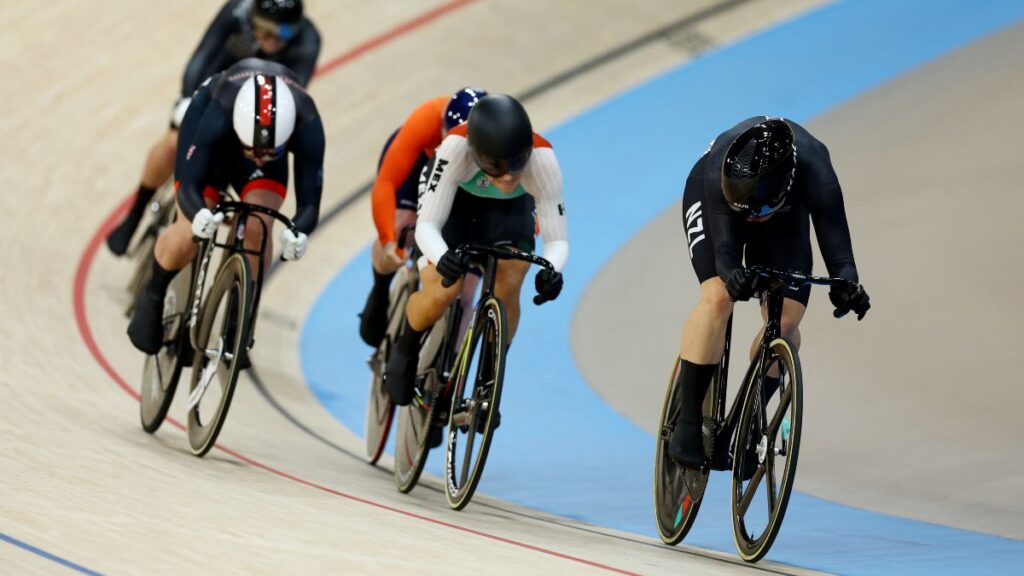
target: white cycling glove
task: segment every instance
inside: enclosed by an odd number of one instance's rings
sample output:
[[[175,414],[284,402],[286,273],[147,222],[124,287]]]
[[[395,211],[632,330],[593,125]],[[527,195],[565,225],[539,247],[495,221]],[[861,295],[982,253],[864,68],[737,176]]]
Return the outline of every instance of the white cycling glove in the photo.
[[[286,228],[281,231],[280,237],[283,249],[282,257],[286,260],[298,260],[305,254],[308,243],[308,236],[304,233],[300,232],[296,235],[290,230]]]
[[[181,97],[176,101],[172,111],[171,124],[176,129],[180,128],[184,116],[191,102],[191,97]]]
[[[206,208],[202,208],[197,212],[192,221],[192,232],[194,236],[204,240],[212,239],[216,233],[218,227],[224,220],[224,213],[214,213]]]

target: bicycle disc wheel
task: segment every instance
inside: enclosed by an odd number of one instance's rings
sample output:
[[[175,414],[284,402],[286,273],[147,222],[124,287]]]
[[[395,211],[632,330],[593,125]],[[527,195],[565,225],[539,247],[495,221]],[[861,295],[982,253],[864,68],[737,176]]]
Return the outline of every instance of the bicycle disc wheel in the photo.
[[[160,427],[165,418],[173,398],[180,376],[183,362],[180,354],[183,346],[188,346],[187,338],[182,331],[187,313],[187,297],[191,275],[191,263],[176,276],[165,296],[163,318],[164,342],[159,352],[155,355],[147,355],[145,360],[142,383],[140,390],[140,421],[144,430],[152,434]]]
[[[382,454],[388,438],[394,413],[394,406],[383,385],[383,375],[389,352],[405,322],[405,309],[409,296],[408,272],[406,267],[402,267],[397,273],[390,296],[388,316],[389,321],[386,336],[369,361],[372,374],[367,408],[365,434],[368,463],[374,466]]]
[[[491,296],[479,304],[475,323],[457,362],[452,380],[453,386],[445,457],[446,493],[450,508],[461,510],[469,503],[482,475],[494,431],[495,417],[499,407],[505,366],[506,346],[505,328],[507,324],[504,308],[500,301]]]
[[[439,423],[439,416],[446,383],[441,381],[439,375],[443,373],[445,359],[442,354],[443,344],[449,320],[449,314],[445,314],[431,329],[421,348],[417,372],[424,375],[421,385],[415,390],[413,400],[409,405],[400,408],[396,435],[394,462],[394,475],[396,486],[400,492],[407,493],[413,489],[419,480],[430,450],[430,437]]]
[[[224,424],[239,374],[239,360],[248,343],[252,308],[252,284],[249,263],[244,255],[236,253],[227,257],[222,263],[198,320],[197,349],[194,356],[188,409],[188,435],[193,454],[203,456],[211,449]]]
[[[129,303],[125,310],[125,315],[131,318],[136,300],[151,278],[154,255],[154,248],[158,231],[151,228],[147,228],[138,242],[134,253],[138,255],[135,269],[127,287],[129,295]]]
[[[669,444],[682,408],[682,392],[673,385],[677,376],[674,371],[667,389],[662,411],[660,430],[656,443],[654,486],[654,501],[656,521],[660,537],[664,543],[674,546],[683,540],[695,521],[699,510],[709,477],[710,469],[706,466],[698,470],[689,469],[678,464],[668,453]],[[709,387],[709,391],[705,400],[705,416],[710,413],[709,399],[713,396],[714,384]],[[678,361],[674,370],[680,369]],[[713,381],[719,377],[717,371]]]
[[[774,369],[779,370],[780,384],[778,389],[769,393],[756,386],[749,387],[737,429],[733,455],[732,510],[735,541],[738,553],[746,562],[757,562],[767,553],[779,532],[786,511],[796,472],[802,421],[802,376],[798,357],[792,344],[783,337],[771,342],[765,365],[759,367],[754,376],[760,382],[760,376]]]
[[[141,292],[149,282],[152,274],[152,265],[154,258],[154,249],[157,238],[162,230],[171,224],[176,210],[176,206],[171,196],[151,205],[147,212],[152,213],[152,219],[146,226],[136,242],[130,246],[126,256],[136,259],[136,266],[128,283],[129,303],[125,310],[126,317],[131,317],[135,301]],[[167,191],[162,186],[157,196],[167,196]]]

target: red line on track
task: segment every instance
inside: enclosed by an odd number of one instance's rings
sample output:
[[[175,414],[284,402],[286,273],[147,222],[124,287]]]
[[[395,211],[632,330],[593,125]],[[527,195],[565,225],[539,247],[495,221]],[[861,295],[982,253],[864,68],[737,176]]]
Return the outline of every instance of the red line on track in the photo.
[[[335,69],[356,59],[360,56],[377,48],[442,16],[465,6],[476,0],[454,0],[441,5],[399,25],[394,28],[368,40],[337,56],[315,69],[315,75],[324,75]]]
[[[97,344],[88,321],[85,291],[90,271],[96,255],[105,238],[125,214],[133,198],[129,196],[110,213],[86,245],[75,274],[72,297],[75,319],[84,343],[98,364],[118,386],[135,400],[139,400],[140,395],[113,367]],[[433,524],[573,562],[616,573],[634,576],[635,573],[581,558],[411,512],[333,489],[296,476],[262,463],[217,443],[215,448],[245,463],[287,480],[345,499]],[[361,55],[460,7],[470,4],[473,0],[456,0],[432,10],[374,38],[333,59],[316,71],[317,75],[326,74]],[[181,423],[171,417],[166,421],[181,430],[186,429]]]

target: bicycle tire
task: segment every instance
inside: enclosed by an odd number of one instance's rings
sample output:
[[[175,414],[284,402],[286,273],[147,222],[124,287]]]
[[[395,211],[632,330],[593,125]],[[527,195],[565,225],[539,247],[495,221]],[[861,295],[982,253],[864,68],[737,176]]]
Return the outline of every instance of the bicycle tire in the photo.
[[[410,294],[408,278],[408,268],[403,266],[397,273],[390,293],[387,331],[385,337],[369,361],[371,372],[371,378],[364,435],[366,444],[368,464],[375,465],[384,451],[389,435],[395,411],[395,407],[383,385],[383,376],[389,353],[404,326],[406,305]]]
[[[466,338],[452,378],[452,395],[445,455],[445,492],[450,508],[461,511],[470,502],[482,476],[494,431],[494,415],[499,410],[507,350],[505,331],[507,319],[503,304],[493,295],[479,303],[474,319],[476,324]],[[460,467],[458,460],[459,434],[465,435],[465,445]],[[476,365],[471,392],[466,396],[468,378]],[[479,350],[480,355],[474,363],[475,354]],[[474,461],[473,447],[477,447]],[[477,443],[476,434],[481,436]]]
[[[144,430],[151,434],[156,432],[164,421],[175,394],[183,366],[182,348],[189,345],[184,327],[188,311],[187,299],[191,276],[191,263],[181,271],[172,282],[165,297],[163,321],[164,333],[164,342],[159,352],[155,355],[147,355],[144,366],[142,383],[140,387],[140,422]]]
[[[772,546],[781,528],[793,486],[798,460],[802,418],[802,374],[795,346],[786,338],[777,338],[770,343],[767,359],[752,375],[756,383],[776,363],[780,365],[782,384],[769,397],[762,398],[761,386],[752,385],[748,387],[736,433],[733,458],[732,505],[734,536],[737,552],[743,560],[753,563],[763,558]],[[750,531],[747,515],[751,510],[751,504],[761,489],[762,479],[768,511],[764,529],[758,534]],[[777,456],[785,456],[781,478],[776,478]],[[765,409],[777,398],[778,403],[769,422]],[[756,457],[756,469],[750,459]],[[788,434],[785,424],[789,419]]]
[[[224,424],[240,371],[238,361],[245,352],[252,320],[253,292],[252,275],[248,259],[242,253],[235,253],[225,258],[204,303],[198,320],[197,349],[194,356],[190,389],[190,404],[188,412],[188,433],[190,445],[194,455],[202,457],[212,448]],[[217,375],[222,394],[209,419],[204,416],[205,408],[201,410],[202,400],[208,386]],[[216,349],[209,348],[215,321],[221,319]],[[208,379],[202,391],[196,392],[203,378]],[[237,321],[231,326],[232,307]],[[226,299],[224,314],[217,314]],[[192,401],[195,394],[201,395],[199,401]]]
[[[674,546],[680,543],[691,529],[699,511],[710,474],[709,466],[705,466],[698,470],[687,469],[673,460],[668,453],[668,448],[681,406],[681,392],[675,385],[679,366],[677,362],[665,394],[660,421],[660,432],[656,440],[654,487],[654,498],[655,518],[660,538],[665,544]],[[720,375],[720,368],[715,374],[704,402],[704,417],[710,416],[716,382]]]
[[[154,249],[158,232],[147,227],[137,244],[137,253],[139,254],[136,265],[128,284],[127,289],[129,296],[129,303],[125,309],[125,314],[128,318],[132,316],[135,302],[149,282],[152,275],[152,269],[154,258]]]

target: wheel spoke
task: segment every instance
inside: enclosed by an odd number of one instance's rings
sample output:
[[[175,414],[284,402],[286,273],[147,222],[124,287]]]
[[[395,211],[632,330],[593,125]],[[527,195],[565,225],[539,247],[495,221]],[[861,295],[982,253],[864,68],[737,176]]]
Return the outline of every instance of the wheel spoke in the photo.
[[[775,476],[775,455],[774,448],[769,441],[769,445],[764,464],[766,483],[769,519],[770,518],[777,503]]]
[[[764,466],[759,466],[755,471],[753,476],[749,481],[740,500],[738,505],[740,517],[744,517],[751,502],[762,477],[764,474]]]
[[[477,416],[478,412],[475,412],[474,416],[469,419],[469,428],[467,432],[466,446],[463,451],[464,456],[460,476],[460,488],[465,486],[468,476],[471,470],[472,452],[475,442],[475,431]]]

